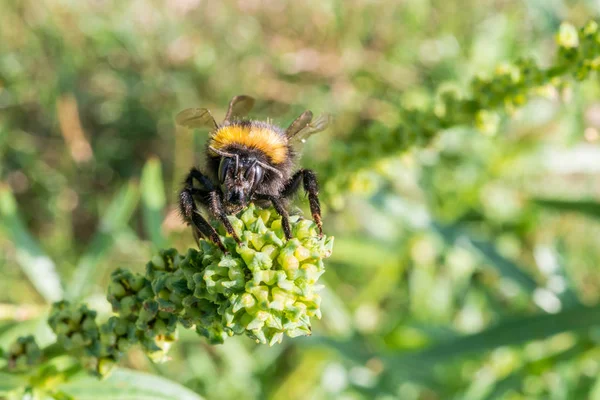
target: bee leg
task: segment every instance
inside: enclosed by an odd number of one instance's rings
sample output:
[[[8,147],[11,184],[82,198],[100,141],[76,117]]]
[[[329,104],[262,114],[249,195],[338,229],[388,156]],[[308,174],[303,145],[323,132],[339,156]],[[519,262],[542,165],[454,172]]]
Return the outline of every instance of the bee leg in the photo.
[[[299,188],[302,181],[303,187],[306,193],[308,193],[309,204],[312,216],[317,226],[319,232],[319,236],[322,236],[322,224],[320,204],[318,196],[318,182],[315,174],[312,170],[302,169],[295,173],[285,186],[282,192],[282,197],[287,198],[293,195]]]
[[[200,190],[193,187],[193,180],[196,179],[204,186],[209,185],[212,187],[212,182],[199,171],[195,168],[192,168],[185,181],[185,188],[180,192],[179,199],[180,212],[185,221],[192,227],[195,240],[198,242],[200,237],[207,238],[216,244],[224,252],[228,252],[221,241],[217,232],[199,212],[194,196]]]
[[[195,203],[191,189],[185,188],[180,193],[179,206],[180,204],[180,211],[186,222],[192,226],[193,232],[197,242],[200,236],[206,238],[216,243],[223,252],[227,251],[218,234],[215,230],[199,212]]]
[[[308,193],[309,203],[310,208],[312,216],[318,228],[319,236],[323,236],[322,226],[321,211],[320,202],[318,196],[318,182],[315,173],[311,170],[302,170],[303,174],[303,182],[304,190]]]
[[[186,185],[191,188],[193,179],[196,179],[202,185],[204,189],[197,189],[192,187],[192,195],[200,194],[199,201],[207,207],[212,215],[221,221],[227,232],[229,234],[233,237],[237,244],[242,244],[229,220],[225,212],[222,204],[222,200],[219,189],[215,186],[211,180],[196,168],[192,168],[186,181]]]
[[[290,240],[292,237],[289,219],[289,214],[282,200],[278,198],[271,196],[265,196],[264,199],[269,200],[272,204],[276,211],[282,218],[282,227],[286,240]]]
[[[241,245],[242,243],[234,229],[225,212],[223,208],[222,201],[221,197],[217,191],[210,191],[208,197],[208,207],[211,213],[217,217],[221,221],[227,232],[227,233],[231,235],[238,245]]]

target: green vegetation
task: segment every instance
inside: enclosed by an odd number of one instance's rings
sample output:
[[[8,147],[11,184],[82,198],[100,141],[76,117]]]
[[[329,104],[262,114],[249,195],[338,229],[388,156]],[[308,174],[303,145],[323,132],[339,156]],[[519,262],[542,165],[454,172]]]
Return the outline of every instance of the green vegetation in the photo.
[[[593,1],[442,1],[285,3],[260,1],[212,3],[193,0],[116,2],[8,1],[0,6],[0,398],[109,399],[308,399],[571,399],[600,398],[600,275],[599,226],[600,120],[596,71],[600,68],[600,31],[594,21],[600,10]],[[277,218],[271,211],[250,208],[232,220],[247,246],[239,248],[228,238],[229,257],[204,241],[198,246],[176,212],[176,194],[189,167],[201,161],[206,132],[175,129],[172,116],[185,107],[209,107],[218,118],[232,96],[243,92],[261,100],[256,116],[286,125],[305,108],[336,115],[332,128],[309,139],[301,164],[317,171],[320,180],[326,238],[318,242],[311,221],[294,218],[294,240],[284,244]],[[270,303],[270,314],[251,302],[258,297]],[[294,203],[308,215],[304,195]],[[323,287],[318,298],[313,291],[317,278]]]

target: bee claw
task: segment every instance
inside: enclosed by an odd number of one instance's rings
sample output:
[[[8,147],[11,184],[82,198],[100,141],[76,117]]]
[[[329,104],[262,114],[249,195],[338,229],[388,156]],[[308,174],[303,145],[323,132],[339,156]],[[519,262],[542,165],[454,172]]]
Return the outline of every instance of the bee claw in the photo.
[[[224,254],[228,254],[228,250],[227,249],[223,243],[220,239],[220,238],[214,240],[213,241],[219,248]]]

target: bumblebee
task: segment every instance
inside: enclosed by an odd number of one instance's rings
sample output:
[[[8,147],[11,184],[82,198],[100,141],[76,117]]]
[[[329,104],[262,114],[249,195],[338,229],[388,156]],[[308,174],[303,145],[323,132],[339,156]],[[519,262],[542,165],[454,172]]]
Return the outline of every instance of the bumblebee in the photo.
[[[311,111],[304,111],[286,130],[268,121],[253,120],[245,118],[255,104],[255,98],[243,95],[231,99],[225,118],[219,125],[207,108],[192,108],[181,111],[176,117],[176,124],[189,128],[209,128],[210,134],[206,148],[206,173],[192,167],[179,194],[180,213],[187,224],[191,226],[196,240],[203,238],[213,241],[225,252],[225,248],[216,231],[199,211],[199,205],[206,210],[223,225],[228,234],[232,236],[238,244],[242,243],[226,216],[239,212],[251,201],[260,207],[272,206],[282,218],[282,228],[287,241],[292,237],[287,207],[291,198],[302,185],[308,196],[311,213],[321,236],[322,232],[321,212],[318,194],[318,183],[314,171],[302,168],[292,174],[299,154],[299,146],[310,135],[327,129],[331,117],[326,114],[314,119]]]

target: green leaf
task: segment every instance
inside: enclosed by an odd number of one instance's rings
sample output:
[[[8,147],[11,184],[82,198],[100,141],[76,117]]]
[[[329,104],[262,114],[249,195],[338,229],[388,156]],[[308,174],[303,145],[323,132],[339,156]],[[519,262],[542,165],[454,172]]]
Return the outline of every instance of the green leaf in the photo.
[[[320,292],[322,299],[321,307],[324,315],[328,315],[322,322],[330,333],[338,337],[343,337],[351,335],[354,330],[352,316],[348,308],[348,304],[341,299],[335,291],[330,289],[330,286],[325,283],[325,288]]]
[[[5,395],[12,391],[24,386],[27,384],[27,380],[25,376],[21,375],[17,375],[2,373],[0,371],[0,396]]]
[[[386,245],[379,241],[353,237],[344,237],[340,238],[336,237],[335,248],[336,251],[332,253],[331,262],[341,263],[354,265],[363,268],[378,268],[387,264],[397,262],[400,257],[394,244]]]
[[[177,400],[201,400],[202,397],[185,387],[177,383],[161,377],[142,372],[125,369],[117,369],[105,380],[101,381],[96,378],[87,376],[83,378],[60,386],[61,391],[80,400],[93,400],[97,399],[108,400],[164,400],[168,399]]]
[[[558,248],[556,252],[558,270],[554,273],[565,280],[566,284],[564,291],[557,294],[563,307],[569,308],[581,305],[577,292],[577,286],[567,268],[566,265],[572,265],[564,259],[570,255],[565,249],[565,244],[561,239],[558,243]]]
[[[138,184],[134,182],[130,182],[118,192],[101,219],[100,225],[88,248],[77,264],[75,272],[68,289],[69,298],[79,298],[93,279],[96,268],[103,258],[107,256],[115,241],[115,234],[124,229],[127,225],[136,208],[139,198],[139,191]]]
[[[437,231],[448,244],[452,245],[457,244],[462,245],[468,249],[473,250],[481,256],[505,278],[509,279],[516,283],[525,291],[531,295],[538,286],[536,282],[526,271],[524,267],[517,264],[501,255],[496,249],[494,245],[484,240],[475,239],[458,227],[452,226],[440,226],[435,224],[431,227]]]
[[[148,160],[143,169],[141,181],[141,190],[143,207],[144,227],[146,233],[151,240],[156,249],[166,248],[167,244],[161,230],[161,226],[164,216],[164,210],[166,203],[165,190],[164,188],[161,161],[157,158],[152,158]]]
[[[1,225],[14,244],[16,251],[16,258],[17,262],[25,274],[39,293],[49,302],[53,302],[62,298],[63,291],[58,273],[55,264],[43,251],[34,238],[30,235],[18,214],[16,201],[10,189],[6,186],[0,186],[0,215],[2,219]]]
[[[593,399],[600,399],[600,376],[598,376],[591,390],[590,394],[590,398]]]
[[[519,390],[523,385],[528,376],[534,375],[541,375],[544,371],[555,369],[564,363],[568,363],[588,351],[593,345],[583,342],[579,342],[572,347],[552,355],[528,362],[523,366],[517,369],[507,376],[497,381],[487,394],[480,397],[477,399],[489,399],[489,400],[501,398],[506,393],[512,390]],[[589,398],[598,398],[593,396]]]
[[[573,201],[550,199],[533,199],[534,203],[540,206],[558,211],[578,212],[579,213],[596,218],[600,218],[600,203],[592,200],[587,201],[585,200]]]
[[[430,370],[426,368],[418,368],[427,365],[437,365],[458,358],[473,354],[478,354],[502,346],[519,345],[529,341],[543,339],[559,333],[570,331],[583,331],[600,324],[600,306],[588,307],[581,306],[568,309],[556,314],[543,314],[506,320],[479,333],[460,337],[434,345],[421,351],[399,355],[382,357],[387,360],[390,371],[411,375],[430,374]]]
[[[446,363],[472,355],[481,355],[485,352],[499,347],[521,345],[530,341],[544,339],[563,332],[581,332],[600,325],[600,305],[592,307],[577,306],[555,314],[541,314],[525,317],[508,319],[479,333],[451,338],[438,343],[422,350],[392,354],[388,351],[374,354],[364,339],[357,335],[347,340],[336,340],[316,336],[300,342],[308,346],[324,346],[335,349],[346,358],[360,364],[364,364],[370,359],[376,358],[382,360],[386,366],[382,384],[389,390],[396,390],[398,383],[409,380],[415,380],[430,386],[436,385],[436,368]],[[577,345],[572,352],[566,352],[567,355],[582,351]]]

